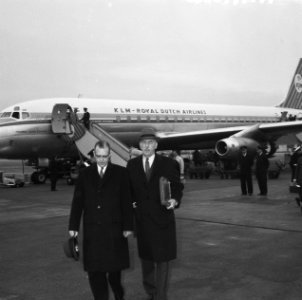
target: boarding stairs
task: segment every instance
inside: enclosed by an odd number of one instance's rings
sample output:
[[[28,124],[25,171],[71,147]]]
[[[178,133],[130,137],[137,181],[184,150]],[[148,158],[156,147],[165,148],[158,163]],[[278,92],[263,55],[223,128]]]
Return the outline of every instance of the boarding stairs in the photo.
[[[111,135],[101,127],[98,123],[91,121],[89,130],[85,127],[83,123],[79,121],[77,114],[73,112],[71,107],[67,104],[57,104],[53,107],[52,116],[52,130],[54,134],[62,135],[66,139],[75,143],[79,151],[82,155],[90,160],[92,151],[97,141],[101,140],[105,141],[109,143],[111,147],[111,160],[112,162],[120,165],[125,166],[130,157],[130,149]]]

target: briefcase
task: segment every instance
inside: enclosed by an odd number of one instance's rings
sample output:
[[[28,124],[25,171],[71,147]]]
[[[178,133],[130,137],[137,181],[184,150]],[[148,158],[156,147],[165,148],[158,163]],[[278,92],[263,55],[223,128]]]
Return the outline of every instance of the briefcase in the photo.
[[[169,205],[168,200],[172,199],[171,198],[171,189],[170,182],[167,178],[163,177],[160,177],[159,182],[160,196],[161,204],[165,206],[167,206]]]
[[[72,258],[77,261],[79,260],[80,255],[78,241],[77,237],[69,237],[68,240],[63,243],[63,247],[65,255],[69,258]]]

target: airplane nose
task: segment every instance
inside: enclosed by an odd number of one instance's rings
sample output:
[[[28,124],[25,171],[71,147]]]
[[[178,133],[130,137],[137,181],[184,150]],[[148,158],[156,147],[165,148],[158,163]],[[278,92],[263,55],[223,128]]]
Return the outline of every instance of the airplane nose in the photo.
[[[10,154],[12,149],[11,144],[12,146],[12,141],[10,141],[0,138],[0,157],[6,158],[9,157],[9,153]]]
[[[7,126],[1,126],[0,124],[0,158],[9,158],[12,153],[13,141],[13,140],[9,138],[9,132]]]

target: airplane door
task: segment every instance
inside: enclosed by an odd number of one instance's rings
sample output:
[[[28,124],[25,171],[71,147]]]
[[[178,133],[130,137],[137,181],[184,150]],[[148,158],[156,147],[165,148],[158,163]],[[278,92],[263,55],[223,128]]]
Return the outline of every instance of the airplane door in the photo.
[[[53,133],[60,134],[71,134],[72,132],[70,121],[70,118],[72,110],[70,106],[67,104],[57,104],[53,106],[52,117],[52,129]]]

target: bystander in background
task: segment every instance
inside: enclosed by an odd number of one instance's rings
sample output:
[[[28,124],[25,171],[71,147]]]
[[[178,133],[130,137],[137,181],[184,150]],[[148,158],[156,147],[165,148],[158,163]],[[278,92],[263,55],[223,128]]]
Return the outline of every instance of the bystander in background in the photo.
[[[267,157],[265,147],[259,145],[257,149],[256,162],[256,176],[260,192],[258,195],[261,196],[266,196],[268,191],[267,186],[267,178],[269,163],[269,161]]]
[[[296,174],[296,169],[299,155],[301,151],[301,146],[296,146],[298,147],[294,148],[293,152],[290,158],[289,164],[291,169],[291,182],[293,182]]]
[[[173,150],[171,154],[171,158],[177,161],[178,165],[179,165],[180,179],[183,184],[185,183],[185,179],[184,174],[185,170],[184,169],[185,165],[184,167],[184,161],[182,157],[181,158],[181,154],[180,150]]]
[[[84,108],[84,113],[81,119],[81,120],[86,128],[87,129],[89,130],[90,126],[90,113],[89,113],[87,108],[85,106]]]

